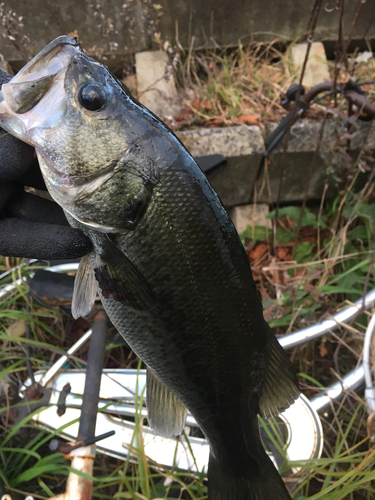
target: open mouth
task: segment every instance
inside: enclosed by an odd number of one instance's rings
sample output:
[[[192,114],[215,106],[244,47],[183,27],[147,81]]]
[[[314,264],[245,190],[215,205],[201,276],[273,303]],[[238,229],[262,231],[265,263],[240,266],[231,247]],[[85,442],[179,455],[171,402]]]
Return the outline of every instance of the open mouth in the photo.
[[[35,57],[9,82],[3,85],[0,94],[0,124],[4,129],[23,140],[32,144],[29,134],[29,129],[38,126],[45,121],[46,109],[53,109],[51,124],[62,112],[62,102],[65,95],[63,85],[64,75],[73,57],[81,52],[77,41],[73,37],[61,36],[53,41]],[[54,87],[55,92],[48,92]]]

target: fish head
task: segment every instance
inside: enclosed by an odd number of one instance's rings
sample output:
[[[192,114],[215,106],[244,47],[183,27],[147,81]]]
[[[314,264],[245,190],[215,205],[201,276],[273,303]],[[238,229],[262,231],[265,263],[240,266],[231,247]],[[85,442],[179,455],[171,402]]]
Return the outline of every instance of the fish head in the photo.
[[[117,232],[133,228],[144,210],[156,181],[155,162],[138,145],[157,133],[149,115],[147,119],[141,105],[134,100],[127,89],[102,65],[84,54],[75,39],[63,35],[53,41],[32,60],[9,82],[3,85],[0,95],[0,126],[12,134],[35,147],[46,185],[53,199],[78,221],[102,232]]]

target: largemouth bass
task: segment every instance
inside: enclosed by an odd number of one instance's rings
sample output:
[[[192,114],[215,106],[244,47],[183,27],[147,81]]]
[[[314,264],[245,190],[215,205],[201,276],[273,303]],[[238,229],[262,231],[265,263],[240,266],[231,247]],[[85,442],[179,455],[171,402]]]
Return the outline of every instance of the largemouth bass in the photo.
[[[214,191],[194,160],[171,130],[131,96],[128,90],[100,64],[84,54],[73,38],[60,37],[51,43],[2,88],[0,99],[0,126],[35,147],[46,184],[51,195],[64,209],[71,225],[81,228],[91,239],[94,249],[81,263],[77,274],[73,310],[75,316],[87,313],[95,300],[96,286],[110,319],[148,368],[147,403],[149,424],[162,435],[178,435],[183,429],[187,407],[195,418],[209,441],[211,451],[208,470],[209,500],[285,500],[290,498],[282,480],[264,450],[260,439],[257,414],[269,418],[287,408],[299,395],[298,383],[291,364],[265,320],[246,254],[231,220]]]

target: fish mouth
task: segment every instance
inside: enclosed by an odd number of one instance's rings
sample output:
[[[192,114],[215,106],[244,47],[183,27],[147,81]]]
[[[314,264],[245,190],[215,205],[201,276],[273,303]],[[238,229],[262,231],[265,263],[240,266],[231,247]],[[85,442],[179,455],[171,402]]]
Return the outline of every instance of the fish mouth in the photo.
[[[81,51],[78,41],[74,38],[64,35],[57,38],[51,42],[28,63],[24,66],[20,72],[12,79],[13,81],[21,79],[21,81],[30,80],[30,75],[32,80],[35,73],[38,73],[40,77],[56,73],[66,64],[63,64],[61,58],[63,47],[73,47],[75,52],[77,50]],[[59,58],[55,58],[58,54]]]
[[[30,130],[38,126],[53,126],[62,115],[65,108],[64,101],[65,96],[64,85],[64,76],[72,59],[78,54],[82,52],[76,39],[66,36],[60,36],[49,44],[36,56],[13,78],[7,83],[3,85],[0,94],[0,124],[4,129],[26,142],[32,144]],[[52,117],[46,120],[47,109]],[[51,93],[52,86],[56,91]]]

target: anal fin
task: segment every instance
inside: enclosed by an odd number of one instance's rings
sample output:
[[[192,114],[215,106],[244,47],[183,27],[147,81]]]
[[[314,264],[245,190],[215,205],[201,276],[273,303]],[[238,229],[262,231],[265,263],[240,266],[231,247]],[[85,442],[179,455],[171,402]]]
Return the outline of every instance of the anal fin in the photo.
[[[72,314],[75,319],[85,316],[90,312],[94,304],[97,293],[97,290],[92,269],[89,264],[88,258],[85,256],[81,259],[74,282],[74,286],[71,311],[72,309]]]
[[[159,434],[166,437],[177,436],[181,433],[185,425],[187,414],[187,408],[180,400],[157,376],[153,370],[148,367],[147,370],[147,410],[149,423],[153,430]]]
[[[263,418],[268,418],[276,416],[280,413],[285,410],[298,398],[300,391],[297,377],[293,368],[292,364],[284,350],[277,340],[270,328],[268,326],[267,338],[269,346],[266,371],[260,394],[259,403],[259,407],[260,413]]]

